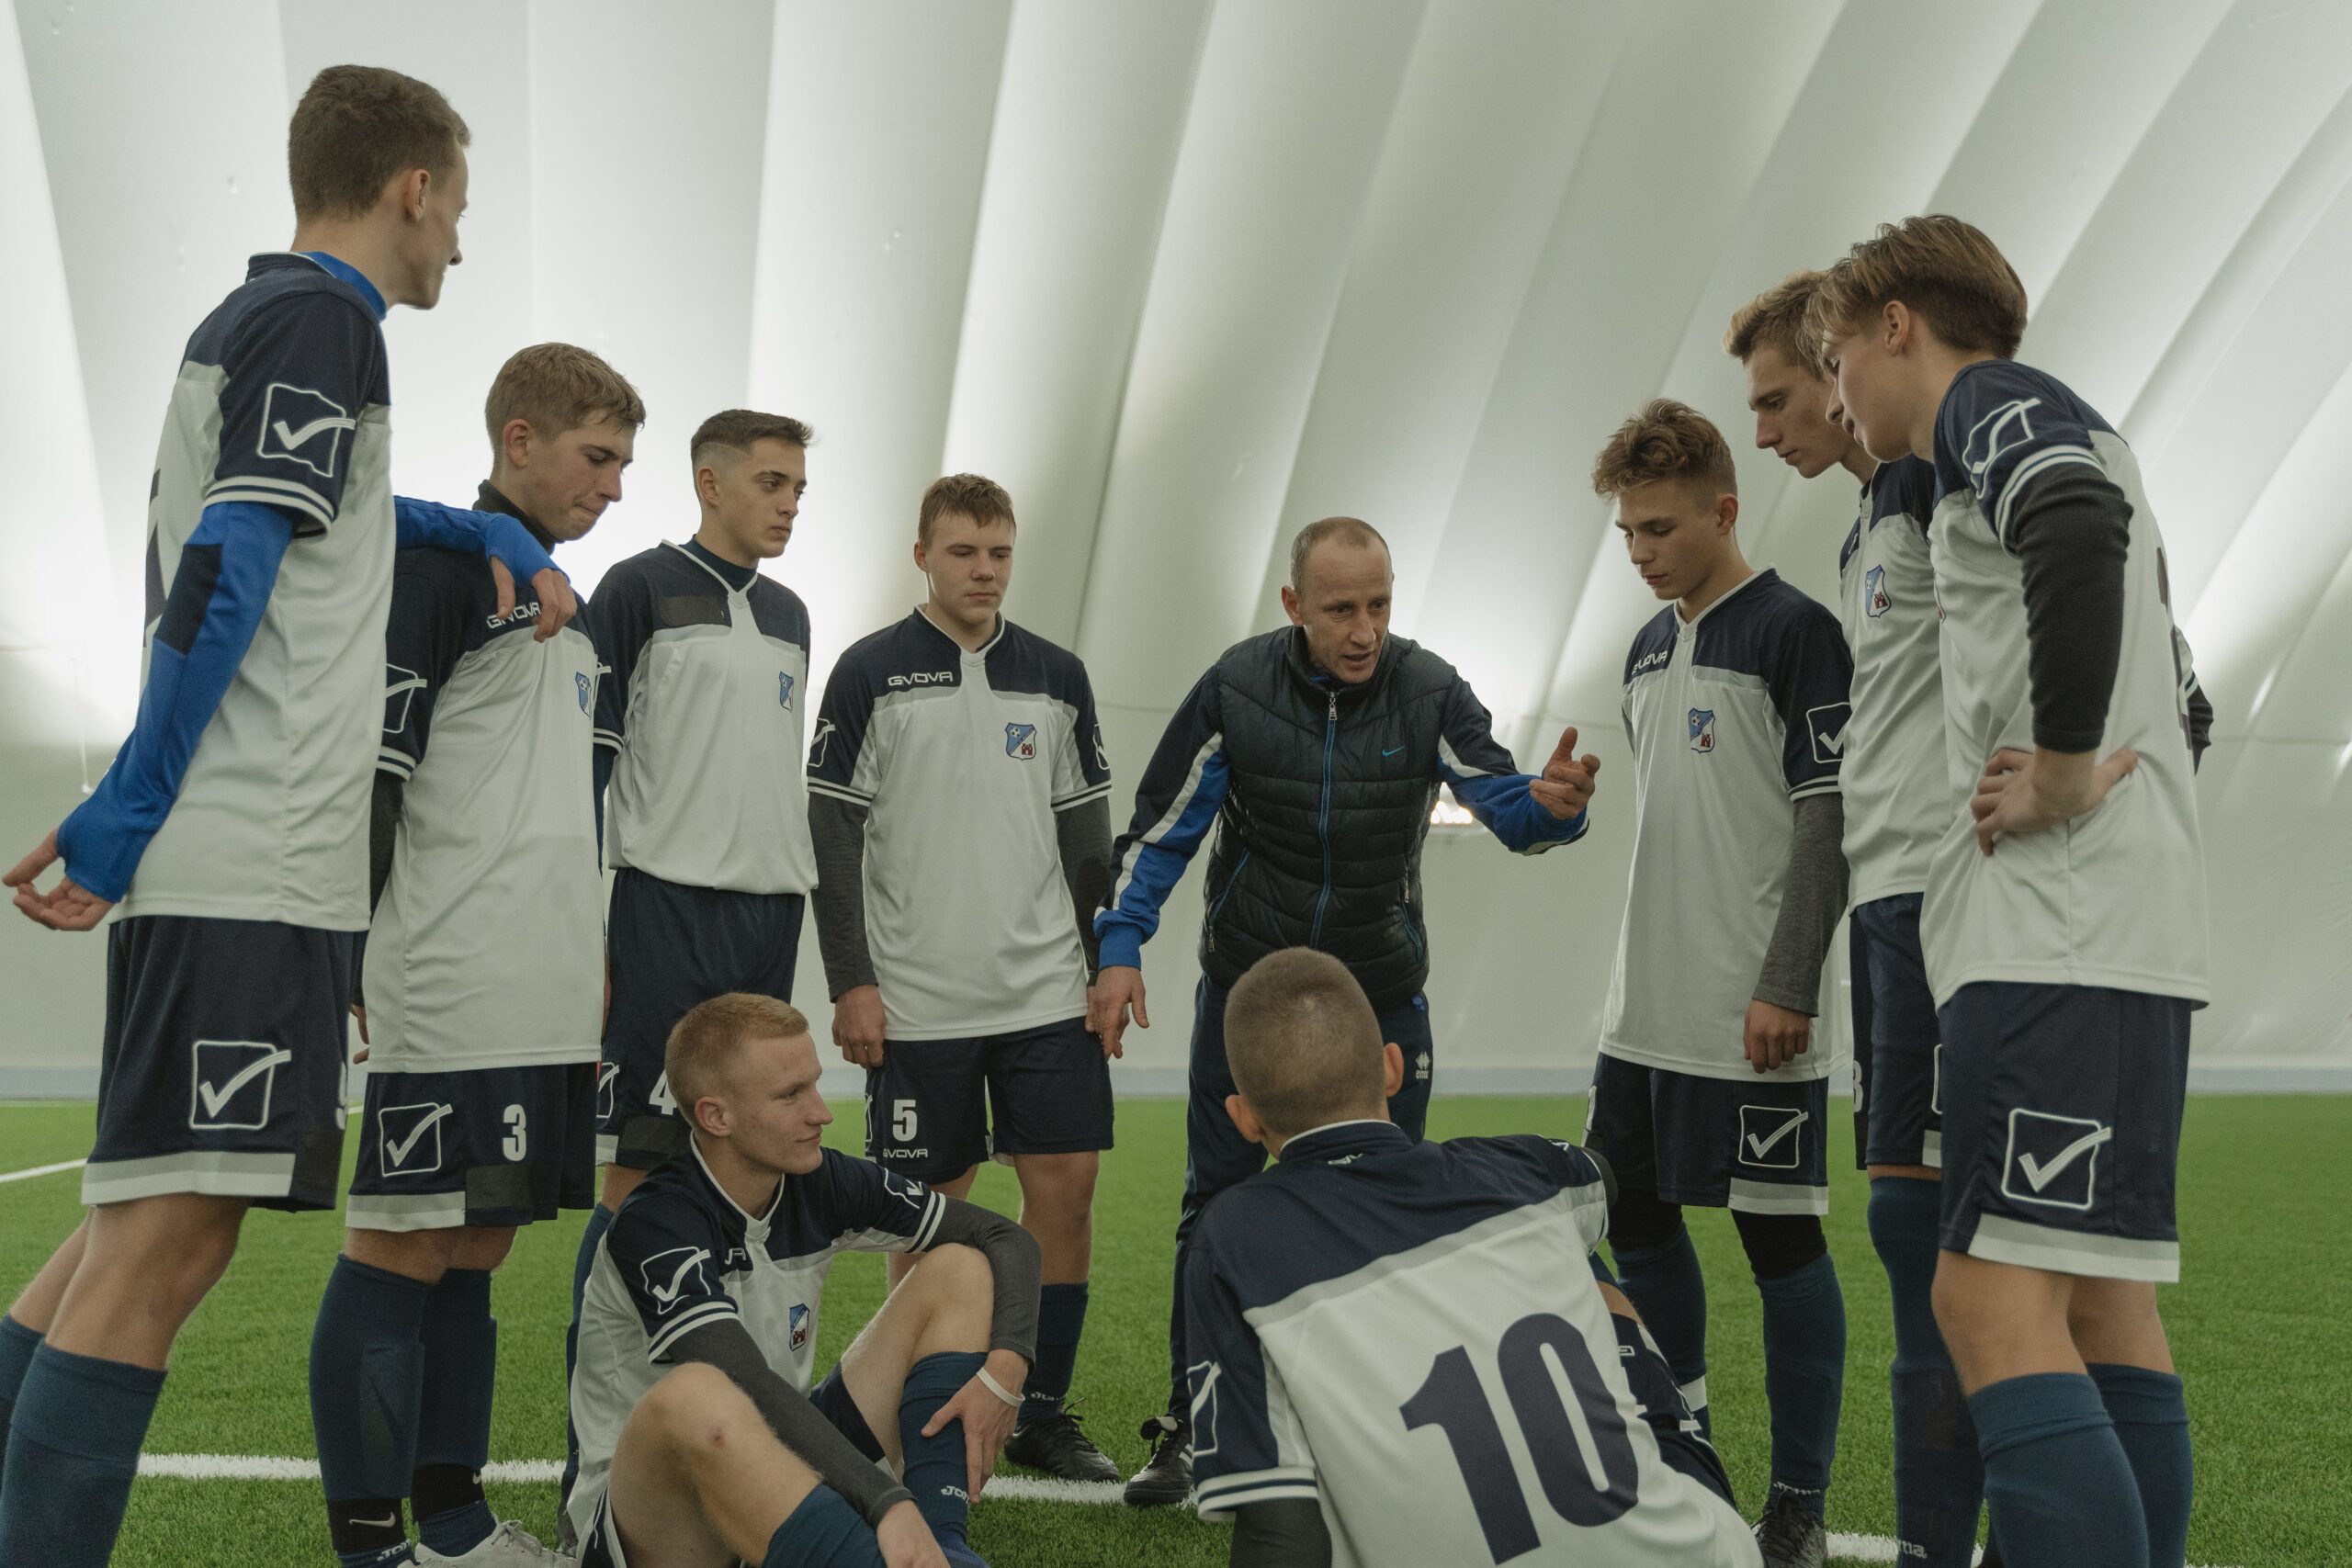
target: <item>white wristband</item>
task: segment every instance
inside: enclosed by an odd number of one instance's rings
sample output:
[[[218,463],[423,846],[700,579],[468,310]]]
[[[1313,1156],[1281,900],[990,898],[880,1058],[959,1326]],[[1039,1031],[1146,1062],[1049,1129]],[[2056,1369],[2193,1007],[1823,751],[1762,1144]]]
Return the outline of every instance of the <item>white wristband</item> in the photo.
[[[1007,1392],[984,1367],[975,1372],[976,1380],[979,1382],[993,1394],[1010,1407],[1020,1409],[1024,1402],[1021,1395]]]

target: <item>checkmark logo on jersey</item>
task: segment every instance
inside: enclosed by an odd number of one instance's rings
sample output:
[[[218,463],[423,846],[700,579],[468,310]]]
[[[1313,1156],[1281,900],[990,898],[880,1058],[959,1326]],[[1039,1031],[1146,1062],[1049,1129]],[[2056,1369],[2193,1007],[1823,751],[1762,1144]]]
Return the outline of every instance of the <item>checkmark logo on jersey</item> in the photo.
[[[655,1303],[658,1315],[665,1315],[690,1294],[698,1296],[711,1294],[703,1266],[711,1257],[707,1249],[690,1247],[668,1249],[646,1258],[640,1266],[641,1280],[646,1292]]]
[[[1801,1128],[1809,1118],[1809,1111],[1800,1108],[1745,1104],[1739,1107],[1741,1143],[1738,1157],[1740,1164],[1772,1169],[1797,1169],[1802,1157]]]
[[[340,433],[356,429],[356,422],[343,405],[317,391],[275,381],[266,388],[257,455],[263,458],[294,462],[326,479],[334,479],[341,449]]]
[[[381,1108],[378,1118],[381,1174],[386,1177],[427,1175],[441,1168],[442,1148],[438,1127],[453,1111],[451,1105],[436,1102],[424,1102]]]
[[[2004,1195],[2018,1201],[2083,1212],[2094,1207],[2098,1150],[2113,1140],[2114,1128],[2094,1119],[2060,1116],[2017,1108],[2010,1112],[2008,1144],[2001,1184]]]
[[[268,1124],[276,1068],[292,1060],[291,1049],[263,1042],[199,1040],[193,1043],[190,1128],[198,1130],[260,1130]]]
[[[1806,720],[1815,762],[1822,764],[1834,764],[1841,761],[1851,709],[1849,703],[1838,703],[1807,709]]]

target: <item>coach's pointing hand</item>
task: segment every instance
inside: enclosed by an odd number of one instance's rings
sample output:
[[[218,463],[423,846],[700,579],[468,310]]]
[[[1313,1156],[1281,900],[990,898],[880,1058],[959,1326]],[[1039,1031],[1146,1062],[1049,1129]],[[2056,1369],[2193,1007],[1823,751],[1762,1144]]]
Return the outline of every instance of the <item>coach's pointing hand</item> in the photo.
[[[1140,969],[1128,965],[1108,965],[1101,971],[1094,987],[1090,990],[1088,1029],[1101,1039],[1109,1056],[1123,1056],[1123,1037],[1131,1007],[1136,1027],[1148,1029],[1145,984]]]
[[[877,1068],[883,1061],[886,1027],[886,1015],[877,986],[870,984],[853,987],[835,999],[832,1021],[832,1038],[849,1064],[868,1068]]]
[[[1540,776],[1530,783],[1530,792],[1555,819],[1565,820],[1585,810],[1592,795],[1600,761],[1596,754],[1576,755],[1575,748],[1579,734],[1574,726],[1566,728]]]

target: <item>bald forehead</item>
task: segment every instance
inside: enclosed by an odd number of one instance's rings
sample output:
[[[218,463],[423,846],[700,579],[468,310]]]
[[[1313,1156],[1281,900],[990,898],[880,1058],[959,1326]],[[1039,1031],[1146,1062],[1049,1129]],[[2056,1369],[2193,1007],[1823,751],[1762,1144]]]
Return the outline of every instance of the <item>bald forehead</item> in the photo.
[[[1309,549],[1302,562],[1296,589],[1301,594],[1339,592],[1351,595],[1385,590],[1393,578],[1393,567],[1387,548],[1379,541],[1334,538],[1318,542]]]

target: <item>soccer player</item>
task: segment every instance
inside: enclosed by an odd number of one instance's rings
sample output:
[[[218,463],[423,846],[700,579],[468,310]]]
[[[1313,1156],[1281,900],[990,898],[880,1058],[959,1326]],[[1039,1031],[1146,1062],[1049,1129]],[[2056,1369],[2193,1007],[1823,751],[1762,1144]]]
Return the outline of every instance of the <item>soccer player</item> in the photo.
[[[387,635],[384,734],[375,787],[370,887],[376,911],[364,964],[369,1070],[345,1243],[322,1303],[311,1349],[311,1395],[333,1543],[345,1568],[373,1568],[410,1561],[401,1499],[413,1499],[422,1563],[461,1562],[475,1568],[561,1562],[513,1523],[494,1520],[483,1497],[497,1347],[489,1281],[522,1224],[593,1204],[594,1093],[603,971],[590,733],[598,658],[578,620],[545,643],[531,640],[535,598],[500,615],[490,573],[477,558],[422,547],[398,555]],[[517,517],[548,549],[584,536],[616,500],[645,408],[633,388],[595,354],[563,344],[540,344],[510,356],[492,386],[485,410],[493,459],[479,506]]]
[[[1421,1135],[1435,1052],[1421,988],[1430,970],[1418,864],[1441,783],[1510,850],[1536,854],[1581,836],[1599,759],[1575,754],[1576,729],[1566,729],[1540,777],[1520,773],[1468,683],[1441,657],[1388,631],[1394,577],[1385,540],[1363,521],[1335,516],[1306,525],[1293,540],[1283,601],[1290,626],[1244,640],[1219,657],[1172,716],[1138,786],[1131,827],[1116,846],[1114,886],[1096,923],[1102,958],[1090,1023],[1115,1055],[1128,1018],[1148,1028],[1140,951],[1187,863],[1216,823],[1189,1065],[1186,1181],[1177,1234],[1178,1280],[1203,1204],[1264,1165],[1265,1150],[1239,1134],[1223,1106],[1232,1089],[1222,1035],[1227,990],[1257,958],[1283,946],[1311,946],[1341,959],[1372,1000],[1384,1035],[1404,1048],[1408,1069],[1389,1114],[1411,1138]],[[1166,1414],[1143,1422],[1151,1454],[1125,1493],[1131,1506],[1176,1505],[1189,1493],[1192,1475],[1182,1291],[1171,1303],[1170,1400]]]
[[[1940,1142],[1937,1020],[1917,935],[1929,851],[1955,811],[1947,793],[1937,601],[1927,532],[1935,495],[1932,466],[1905,453],[1882,466],[1833,416],[1834,392],[1805,316],[1823,275],[1793,273],[1734,314],[1724,346],[1745,367],[1758,446],[1771,450],[1805,479],[1839,469],[1860,484],[1860,513],[1840,553],[1841,620],[1855,668],[1840,776],[1850,904],[1849,944],[1855,1058],[1857,1155],[1870,1177],[1869,1229],[1889,1280],[1896,1348],[1891,1371],[1896,1537],[1905,1558],[1927,1568],[1967,1568],[1974,1551],[1983,1475],[1964,1401],[1929,1300],[1937,1250]]]
[[[1232,1122],[1277,1162],[1212,1200],[1198,1226],[1181,1292],[1194,1356],[1190,1382],[1201,1517],[1234,1518],[1234,1568],[1315,1568],[1470,1562],[1745,1568],[1758,1562],[1722,1469],[1633,1308],[1589,1257],[1607,1226],[1609,1168],[1584,1150],[1532,1134],[1418,1144],[1387,1117],[1405,1062],[1346,967],[1328,954],[1291,948],[1261,959],[1231,989],[1225,1020]]]
[[[646,1170],[684,1147],[686,1129],[662,1075],[662,1047],[676,1021],[702,999],[737,990],[789,1000],[807,894],[817,879],[806,804],[804,728],[810,620],[799,596],[757,569],[786,550],[806,487],[809,427],[795,418],[733,409],[705,420],[688,443],[701,523],[686,544],[663,543],[616,564],[600,583],[589,616],[604,672],[598,684],[594,727],[605,863],[615,871],[606,918],[608,998],[597,1089],[597,1160],[604,1168],[601,1200],[586,1224],[575,1264],[573,1315],[605,1226]]]
[[[1044,1266],[1037,1355],[1008,1458],[1069,1480],[1115,1481],[1119,1472],[1064,1407],[1088,1305],[1092,1193],[1114,1119],[1106,1048],[1086,1027],[1093,914],[1108,884],[1111,783],[1086,671],[1076,656],[1004,618],[1017,531],[1010,496],[989,479],[964,473],[937,479],[922,497],[913,559],[929,581],[927,601],[902,620],[852,645],[830,675],[809,761],[810,822],[820,872],[814,900],[834,1012],[833,1034],[846,1059],[867,1069],[866,1156],[887,1168],[964,1198],[986,1156],[1009,1159],[1022,1183],[1022,1223],[1038,1240]]]
[[[1829,1051],[1811,1049],[1821,965],[1847,894],[1838,779],[1852,669],[1836,617],[1770,571],[1752,570],[1736,541],[1737,498],[1731,452],[1716,427],[1688,405],[1659,399],[1619,428],[1594,463],[1593,489],[1610,501],[1633,566],[1665,608],[1637,633],[1626,662],[1623,716],[1635,759],[1636,827],[1630,889],[1589,1100],[1587,1143],[1613,1165],[1621,1185],[1611,1216],[1611,1247],[1625,1292],[1642,1310],[1690,1405],[1705,1419],[1705,1299],[1683,1206],[1729,1207],[1760,1294],[1772,1444],[1771,1485],[1758,1531],[1768,1568],[1816,1568],[1825,1561],[1824,1499],[1835,1445],[1845,1347],[1843,1301],[1820,1221],[1827,1203],[1825,1132]]]
[[[2195,800],[2189,685],[2171,619],[2162,536],[2130,449],[2104,419],[2052,377],[2013,361],[2027,320],[2024,288],[1989,238],[1959,219],[1931,215],[1884,227],[1829,270],[1815,305],[1844,415],[1874,456],[1932,460],[1938,494],[1933,525],[1951,817],[1933,852],[1920,930],[1943,1041],[1941,1233],[1933,1304],[1975,1421],[1994,1529],[2011,1568],[2181,1563],[2193,1484],[2187,1416],[2154,1288],[2178,1276],[2175,1174],[2191,1010],[2207,1000],[2202,851]]]
[[[696,1005],[669,1036],[665,1071],[690,1134],[686,1146],[636,1186],[601,1240],[585,1292],[571,1404],[582,1462],[567,1506],[583,1547],[580,1568],[879,1568],[980,1564],[966,1542],[967,1517],[1011,1428],[1035,1342],[1039,1257],[1035,1240],[1013,1222],[820,1145],[831,1115],[817,1086],[821,1068],[803,1015],[772,997],[732,993]],[[842,1250],[920,1253],[919,1260],[821,1382],[809,1387],[823,1286],[831,1259]]]
[[[0,1497],[0,1562],[74,1568],[107,1558],[176,1330],[227,1268],[246,1208],[331,1209],[341,1163],[344,1055],[357,935],[368,925],[368,809],[395,545],[436,541],[493,556],[504,604],[526,578],[544,608],[534,636],[553,637],[576,607],[548,554],[513,519],[395,505],[390,480],[389,383],[380,320],[392,303],[429,310],[438,299],[467,197],[466,125],[435,88],[390,70],[338,65],[317,74],[293,113],[288,150],[296,227],[291,252],[262,255],[188,341],[171,398],[151,493],[145,671],[135,725],[95,793],[4,877],[21,913],[57,931],[88,931],[113,908],[97,1129],[82,1189],[91,1213],[0,1320],[0,1411],[12,1409]],[[44,893],[35,879],[62,858],[63,878]]]

